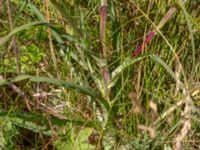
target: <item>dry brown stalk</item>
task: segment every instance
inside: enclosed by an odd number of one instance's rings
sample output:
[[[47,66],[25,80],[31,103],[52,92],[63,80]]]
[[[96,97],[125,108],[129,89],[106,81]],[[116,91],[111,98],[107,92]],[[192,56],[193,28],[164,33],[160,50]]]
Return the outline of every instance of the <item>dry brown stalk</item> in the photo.
[[[137,127],[139,130],[146,131],[150,134],[149,135],[152,139],[156,137],[156,133],[154,128],[145,126],[146,125],[138,125]]]
[[[176,104],[171,107],[160,116],[154,124],[155,125],[156,124],[161,120],[165,118],[174,112],[176,109],[185,104],[186,100],[187,99],[183,99],[183,100],[178,101]],[[190,91],[190,93],[189,93],[191,97],[193,97],[198,94],[200,93],[200,83],[195,83],[197,84],[193,85],[193,87]]]
[[[174,148],[174,150],[181,150],[183,146],[183,141],[187,136],[191,128],[192,121],[191,121],[192,105],[192,101],[190,96],[189,93],[188,93],[185,100],[185,105],[184,112],[182,114],[182,121],[183,125],[181,130],[180,132],[175,139]]]

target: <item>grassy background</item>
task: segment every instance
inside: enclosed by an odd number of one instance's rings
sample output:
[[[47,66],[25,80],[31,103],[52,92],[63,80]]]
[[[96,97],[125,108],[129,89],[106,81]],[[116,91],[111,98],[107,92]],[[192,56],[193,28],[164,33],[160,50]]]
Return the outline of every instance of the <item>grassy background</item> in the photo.
[[[186,1],[179,0],[171,1],[159,1],[155,0],[143,1],[132,0],[112,1],[82,0],[46,0],[42,1],[6,0],[0,2],[0,100],[0,149],[56,149],[60,150],[67,149],[82,150],[103,149],[107,150],[112,149],[124,150],[141,149],[194,149],[200,149],[200,126],[199,122],[200,102],[199,92],[200,88],[200,59],[200,17],[200,2],[196,0]],[[156,31],[156,35],[140,54],[133,58],[132,54],[142,43],[150,31]],[[176,10],[161,29],[158,24],[173,6]],[[107,17],[105,21],[105,34],[99,29],[102,25],[102,8],[107,4]],[[102,34],[104,39],[99,39]]]

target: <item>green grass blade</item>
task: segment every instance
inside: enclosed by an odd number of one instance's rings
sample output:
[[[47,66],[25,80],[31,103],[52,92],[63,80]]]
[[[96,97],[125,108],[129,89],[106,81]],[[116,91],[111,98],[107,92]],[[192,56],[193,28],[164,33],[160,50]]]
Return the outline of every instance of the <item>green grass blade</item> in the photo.
[[[85,94],[97,99],[97,100],[103,107],[106,111],[107,113],[110,109],[110,105],[106,100],[93,90],[89,87],[85,86],[82,86],[71,83],[61,80],[45,77],[40,77],[25,75],[21,75],[12,79],[4,80],[0,80],[0,84],[1,86],[4,85],[14,82],[18,82],[20,81],[29,79],[30,81],[39,83],[40,82],[52,84],[59,86],[61,86],[68,89],[72,89],[76,91],[77,92]]]
[[[44,16],[37,8],[38,7],[34,7],[36,6],[34,5],[29,1],[27,6],[28,6],[33,13],[37,16],[40,21],[47,22],[47,21]],[[59,42],[57,43],[62,43],[63,45],[64,42],[59,34],[53,30],[50,32],[52,32],[52,36]]]
[[[157,56],[153,54],[151,55],[149,55],[151,59],[152,59],[156,62],[158,63],[165,68],[165,69],[175,81],[177,80],[176,76],[174,72],[172,70],[162,59]]]
[[[55,85],[62,86],[65,88],[69,89],[73,89],[78,92],[85,94],[97,99],[99,103],[103,105],[107,112],[109,111],[110,107],[108,102],[102,97],[90,88],[86,86],[82,86],[71,83],[70,83],[60,80],[44,77],[38,77],[30,76],[30,81],[37,82],[43,82],[50,83]]]
[[[68,2],[65,1],[65,3],[67,3],[68,7],[69,8],[64,7],[67,6],[61,1],[59,2],[54,0],[50,0],[50,1],[52,4],[62,16],[66,24],[70,25],[70,26],[81,38],[83,35],[82,31],[78,28],[74,20],[70,17],[69,13],[70,5]]]
[[[14,82],[18,82],[29,79],[30,78],[29,75],[19,75],[21,76],[16,76],[16,77],[9,79],[11,80],[7,79],[11,82],[14,83]]]
[[[100,127],[98,123],[94,121],[84,121],[76,119],[60,119],[53,116],[47,118],[47,117],[44,116],[46,115],[34,114],[27,112],[0,112],[0,119],[7,119],[17,126],[28,129],[34,132],[41,132],[44,134],[49,135],[53,134],[51,133],[51,129],[49,126],[49,120],[51,120],[51,124],[54,126],[62,127],[66,126],[67,123],[72,123],[77,126],[82,126],[91,127],[97,129]]]
[[[188,16],[188,13],[182,1],[180,0],[177,1],[177,2],[179,6],[182,10],[185,16],[189,32],[190,32],[190,36],[192,49],[192,78],[194,77],[195,73],[196,57],[195,59],[196,55],[196,51],[195,47],[194,38],[192,26]]]
[[[0,39],[0,45],[2,45],[10,40],[12,36],[24,30],[26,30],[31,27],[36,26],[42,26],[40,25],[45,26],[46,26],[51,28],[55,30],[55,28],[50,24],[46,22],[36,21],[38,22],[34,22],[28,23],[24,25],[18,27],[12,30],[14,31],[11,32],[6,36]]]
[[[144,55],[146,56],[142,56],[137,58],[131,59],[133,58],[128,58],[122,62],[122,64],[118,66],[114,71],[113,69],[111,76],[112,74],[112,78],[111,81],[110,81],[108,86],[109,88],[113,87],[117,79],[117,76],[118,78],[120,74],[128,67],[129,67],[135,63],[141,60],[142,60],[148,56],[149,55]]]

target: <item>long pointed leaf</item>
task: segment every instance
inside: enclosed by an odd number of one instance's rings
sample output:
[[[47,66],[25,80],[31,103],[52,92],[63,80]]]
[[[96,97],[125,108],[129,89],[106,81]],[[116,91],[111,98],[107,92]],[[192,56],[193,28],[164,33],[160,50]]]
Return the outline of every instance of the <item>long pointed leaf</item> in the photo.
[[[23,128],[25,128],[31,130],[35,132],[42,132],[43,134],[50,135],[52,134],[49,125],[49,120],[51,120],[51,124],[54,126],[56,126],[61,127],[66,126],[67,123],[72,123],[77,126],[82,126],[91,127],[97,129],[101,126],[97,123],[99,122],[91,121],[84,121],[76,119],[60,119],[53,116],[50,117],[49,115],[48,119],[43,115],[38,114],[34,114],[27,112],[0,112],[0,119],[7,119],[13,123],[14,124]]]
[[[40,82],[52,84],[59,86],[61,86],[68,89],[72,89],[76,91],[77,92],[85,94],[90,96],[96,99],[103,107],[106,111],[107,113],[110,109],[110,104],[102,97],[97,93],[91,89],[92,88],[86,86],[82,86],[71,83],[61,80],[45,77],[40,77],[25,75],[21,75],[14,78],[6,80],[0,80],[0,86],[3,85],[8,84],[14,82],[18,82],[23,80],[27,80],[27,79],[33,82]]]
[[[165,68],[165,69],[176,82],[177,79],[175,74],[171,69],[162,59],[157,56],[153,54],[149,56],[151,57],[149,58],[151,58]]]
[[[38,22],[32,22],[18,27],[12,30],[14,31],[11,32],[6,36],[0,39],[0,45],[1,45],[9,41],[12,36],[24,30],[26,30],[31,27],[36,26],[40,26],[41,25],[49,27],[55,30],[55,28],[50,24],[46,22],[44,22],[38,21],[40,22],[36,21]]]
[[[34,5],[29,1],[27,6],[28,6],[33,13],[37,16],[40,21],[47,22],[47,21],[42,13],[38,10],[36,6]],[[59,34],[53,30],[51,31],[54,38],[60,43],[64,43],[64,42]]]

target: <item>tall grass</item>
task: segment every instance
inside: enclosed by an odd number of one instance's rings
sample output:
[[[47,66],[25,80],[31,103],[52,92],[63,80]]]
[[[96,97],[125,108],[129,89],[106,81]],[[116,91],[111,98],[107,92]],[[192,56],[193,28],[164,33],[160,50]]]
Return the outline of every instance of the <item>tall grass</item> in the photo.
[[[200,44],[199,23],[200,5],[199,1],[184,1],[180,0],[172,1],[104,1],[91,0],[85,1],[73,0],[51,0],[39,1],[7,0],[1,1],[0,38],[0,80],[0,95],[1,101],[0,106],[0,148],[5,149],[56,149],[60,150],[67,149],[120,149],[200,149],[199,116],[199,83],[200,73],[199,58]],[[13,54],[12,50],[17,48],[12,45],[17,45],[19,55]],[[11,15],[11,19],[7,19],[7,11]],[[8,28],[8,24],[12,24],[12,28]],[[17,43],[12,43],[14,37]],[[11,9],[8,11],[8,4]]]

